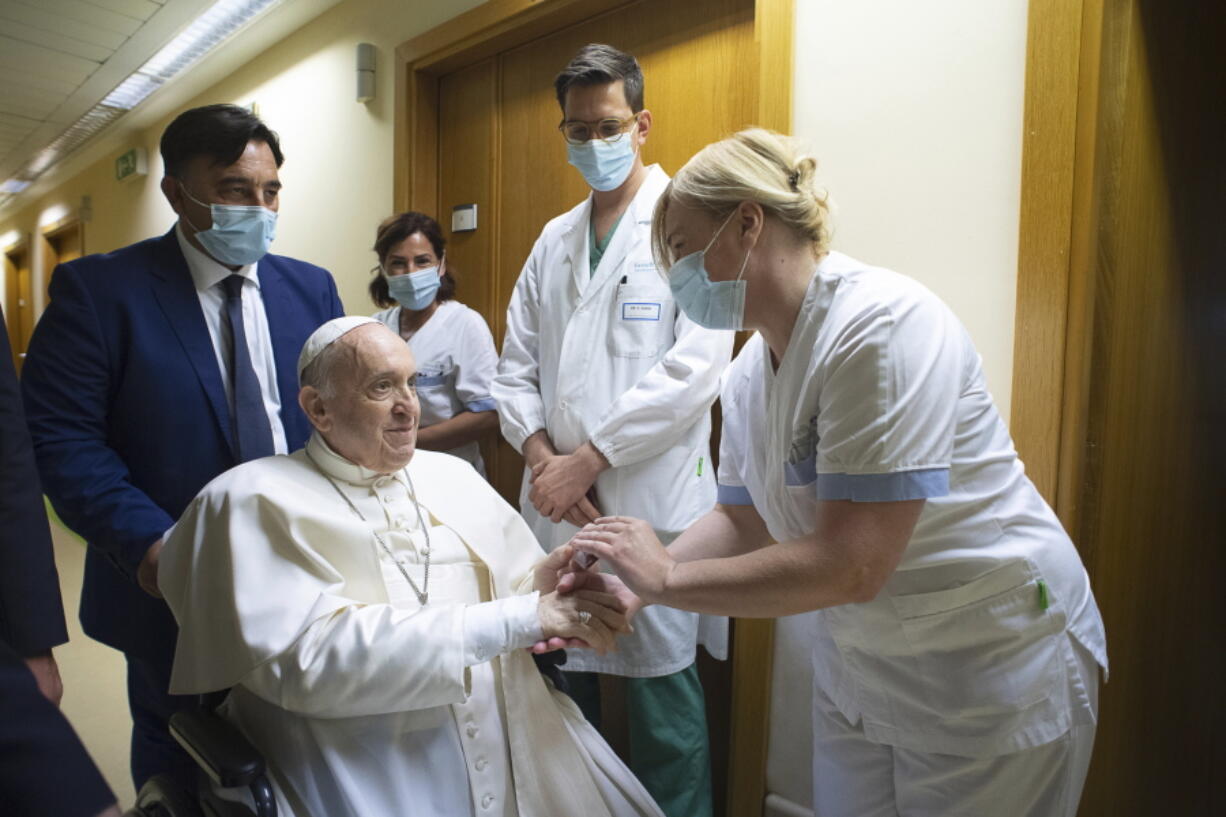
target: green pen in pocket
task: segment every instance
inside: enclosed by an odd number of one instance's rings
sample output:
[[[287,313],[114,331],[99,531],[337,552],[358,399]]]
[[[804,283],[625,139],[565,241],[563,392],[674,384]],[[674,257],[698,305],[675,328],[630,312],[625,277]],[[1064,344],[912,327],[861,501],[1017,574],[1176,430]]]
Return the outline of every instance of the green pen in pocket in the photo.
[[[1045,610],[1049,607],[1048,589],[1046,583],[1041,579],[1037,581],[1038,597],[1039,606],[1041,610]]]
[[[704,457],[699,457],[697,464],[697,476],[701,477],[703,472]]]

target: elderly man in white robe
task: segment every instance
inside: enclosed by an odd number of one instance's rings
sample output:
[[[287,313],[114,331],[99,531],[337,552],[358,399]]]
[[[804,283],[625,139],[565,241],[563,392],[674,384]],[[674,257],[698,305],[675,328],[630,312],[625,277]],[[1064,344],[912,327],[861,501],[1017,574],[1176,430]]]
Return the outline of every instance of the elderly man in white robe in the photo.
[[[554,589],[569,553],[544,554],[522,519],[466,462],[445,454],[414,450],[420,409],[414,388],[415,362],[402,340],[375,320],[351,317],[331,320],[309,338],[299,359],[300,403],[316,431],[302,451],[241,464],[208,484],[168,535],[160,560],[159,584],[180,626],[170,691],[182,695],[232,688],[221,710],[265,754],[281,813],[298,817],[479,817],[636,817],[661,814],[649,796],[567,698],[543,680],[528,648],[584,643],[602,651],[612,647],[615,634],[627,629],[628,592],[614,584],[592,584],[563,596]]]

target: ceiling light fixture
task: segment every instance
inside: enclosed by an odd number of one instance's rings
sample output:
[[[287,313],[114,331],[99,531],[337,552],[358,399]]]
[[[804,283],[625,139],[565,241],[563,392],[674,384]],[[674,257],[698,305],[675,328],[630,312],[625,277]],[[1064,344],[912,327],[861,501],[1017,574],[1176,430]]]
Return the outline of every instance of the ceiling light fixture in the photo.
[[[21,192],[41,174],[140,103],[174,77],[182,72],[281,0],[219,0],[191,23],[143,65],[124,80],[101,101],[83,115],[39,152],[9,180],[0,184],[0,193],[14,195]],[[8,199],[2,198],[0,206]]]

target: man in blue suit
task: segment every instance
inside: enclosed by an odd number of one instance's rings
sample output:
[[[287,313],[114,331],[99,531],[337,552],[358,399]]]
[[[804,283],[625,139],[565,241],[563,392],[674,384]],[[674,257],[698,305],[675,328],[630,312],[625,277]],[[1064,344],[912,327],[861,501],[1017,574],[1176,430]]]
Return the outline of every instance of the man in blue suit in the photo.
[[[9,814],[58,814],[67,817],[119,816],[115,798],[67,720],[57,709],[63,689],[51,648],[68,641],[51,539],[7,334],[0,311],[0,759],[0,800]]]
[[[177,627],[155,584],[162,538],[196,493],[211,479],[240,462],[301,448],[311,429],[297,403],[296,358],[306,338],[321,324],[344,313],[330,273],[307,263],[266,253],[275,231],[283,156],[276,135],[254,115],[233,105],[213,105],[187,111],[171,122],[160,142],[166,172],[160,187],[179,218],[169,233],[104,255],[91,255],[55,268],[50,285],[50,303],[32,337],[22,377],[27,416],[44,489],[62,520],[89,542],[80,614],[85,633],[125,653],[133,726],[131,768],[137,789],[156,772],[191,780],[191,762],[167,734],[168,715],[192,702],[167,694]]]

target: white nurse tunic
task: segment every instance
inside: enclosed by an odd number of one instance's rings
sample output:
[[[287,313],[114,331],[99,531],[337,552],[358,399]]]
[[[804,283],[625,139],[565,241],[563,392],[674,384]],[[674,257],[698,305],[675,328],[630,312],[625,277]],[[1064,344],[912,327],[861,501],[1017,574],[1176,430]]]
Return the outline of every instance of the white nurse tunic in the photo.
[[[812,533],[817,500],[889,501],[925,498],[925,506],[897,570],[874,601],[819,611],[814,659],[818,692],[870,741],[910,750],[984,759],[1056,741],[1076,724],[1093,723],[1096,711],[1083,691],[1097,679],[1083,678],[1073,641],[1106,670],[1103,624],[1077,552],[1057,519],[1027,477],[984,381],[979,357],[960,322],[938,298],[911,279],[832,252],[820,262],[808,289],[786,352],[776,371],[761,336],[751,338],[730,368],[722,393],[724,424],[718,480],[721,504],[753,504],[778,542]]]

